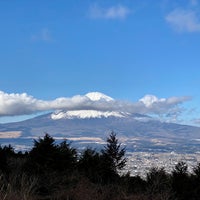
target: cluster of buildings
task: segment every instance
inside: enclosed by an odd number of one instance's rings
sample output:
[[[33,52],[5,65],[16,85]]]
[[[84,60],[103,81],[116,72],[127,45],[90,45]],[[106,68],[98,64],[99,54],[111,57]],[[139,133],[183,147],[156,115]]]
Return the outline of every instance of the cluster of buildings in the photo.
[[[146,175],[152,167],[162,168],[163,167],[164,168],[166,172],[170,173],[178,162],[184,162],[187,164],[188,168],[188,172],[192,173],[194,166],[195,168],[199,162],[200,164],[200,152],[189,154],[182,154],[173,152],[169,153],[160,153],[140,152],[127,152],[127,163],[124,171],[122,172],[129,172],[131,176],[136,176],[138,175],[142,177],[145,177]]]

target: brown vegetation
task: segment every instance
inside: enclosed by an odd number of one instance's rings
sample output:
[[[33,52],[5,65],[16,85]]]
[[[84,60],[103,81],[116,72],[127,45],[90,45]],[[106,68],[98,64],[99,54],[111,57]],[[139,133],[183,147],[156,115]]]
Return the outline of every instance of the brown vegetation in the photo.
[[[86,149],[78,157],[76,149],[72,148],[66,141],[56,144],[54,139],[48,135],[43,138],[34,141],[34,147],[28,152],[23,153],[19,152],[17,154],[11,146],[0,147],[0,199],[3,200],[189,200],[199,200],[200,192],[200,164],[194,168],[194,172],[191,174],[188,173],[186,163],[181,162],[177,164],[171,174],[166,173],[163,168],[153,168],[148,172],[145,180],[138,176],[132,177],[128,174],[119,176],[118,172],[126,165],[125,150],[118,142],[115,134],[111,133],[107,140],[107,144],[102,151],[98,152],[92,149]]]

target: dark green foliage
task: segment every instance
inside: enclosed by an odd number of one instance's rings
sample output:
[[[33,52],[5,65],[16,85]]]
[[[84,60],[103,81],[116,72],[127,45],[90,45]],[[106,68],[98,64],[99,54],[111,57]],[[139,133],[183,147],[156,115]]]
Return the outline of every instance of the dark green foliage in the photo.
[[[191,186],[193,189],[193,193],[194,199],[196,198],[197,200],[200,196],[200,162],[195,168],[194,166],[193,173],[191,176],[192,182],[192,186]]]
[[[50,136],[47,133],[42,140],[42,138],[39,138],[38,142],[36,139],[34,142],[34,146],[30,152],[29,155],[29,168],[31,164],[33,169],[31,169],[37,173],[44,173],[44,171],[68,171],[75,167],[76,161],[76,150],[69,145],[66,141],[64,141],[58,145],[55,144],[55,140]]]
[[[126,165],[125,150],[118,141],[115,134],[111,133],[107,140],[107,145],[99,152],[89,148],[85,149],[78,157],[76,151],[66,140],[57,144],[53,138],[47,134],[44,137],[34,141],[34,145],[30,152],[18,152],[17,154],[11,146],[0,147],[0,199],[11,200],[37,200],[42,199],[55,200],[83,200],[90,200],[94,199],[99,200],[106,200],[104,199],[114,200],[200,200],[200,163],[195,167],[192,174],[188,172],[186,163],[180,161],[175,167],[171,174],[166,173],[165,168],[151,168],[144,179],[138,176],[132,178],[128,172],[126,175],[120,175],[120,170]]]
[[[15,156],[14,148],[10,145],[6,146],[5,145],[2,149],[2,151],[4,151],[7,156],[12,157],[10,156]]]
[[[40,139],[34,141],[34,145],[31,151],[29,152],[27,161],[25,165],[25,171],[29,174],[35,174],[38,178],[37,193],[44,196],[52,194],[59,185],[59,182],[61,182],[63,175],[68,174],[75,170],[76,166],[77,158],[76,150],[70,146],[70,144],[65,141],[61,142],[60,144],[56,144],[54,139],[50,136],[47,133],[42,140],[42,138],[38,138]]]
[[[102,183],[100,184],[110,183],[117,180],[119,178],[118,171],[119,170],[120,170],[124,167],[126,162],[126,158],[124,158],[125,150],[125,148],[121,148],[121,144],[119,144],[115,134],[112,132],[108,138],[107,140],[107,144],[101,152],[101,153],[94,151],[96,150],[89,149],[89,148],[85,150],[81,156],[78,164],[79,168],[80,171],[88,178],[92,181],[95,182]]]
[[[123,169],[126,163],[126,158],[124,158],[125,154],[125,148],[122,148],[120,143],[119,143],[115,133],[113,132],[111,132],[111,133],[107,139],[107,144],[101,152],[101,162],[102,162],[101,166],[101,170],[102,176],[105,182],[114,182],[118,180],[119,176],[118,172]]]
[[[184,162],[179,162],[175,167],[173,171],[173,175],[181,176],[181,177],[189,175],[188,174],[188,170],[187,172],[188,167],[186,163]]]
[[[154,167],[150,169],[150,170],[147,174],[147,182],[148,188],[150,193],[159,193],[164,191],[170,188],[170,183],[171,185],[170,179],[170,175],[165,172],[164,168],[158,168]]]
[[[8,174],[10,170],[10,168],[8,164],[8,162],[10,158],[15,156],[15,153],[13,148],[10,144],[9,146],[0,147],[0,171],[2,171],[4,173]]]
[[[198,163],[198,164],[195,168],[194,166],[193,172],[194,174],[196,179],[200,181],[200,163]]]
[[[121,177],[121,186],[122,184],[125,188],[125,191],[129,194],[140,194],[145,192],[146,191],[147,185],[146,181],[139,176],[130,176],[130,175],[128,172],[127,174]]]
[[[81,173],[88,178],[93,182],[103,182],[101,173],[102,169],[102,163],[100,154],[94,150],[87,148],[82,154],[79,160],[78,164],[78,168]]]
[[[189,174],[187,168],[188,170],[187,164],[184,162],[179,162],[175,167],[172,173],[172,185],[173,191],[174,191],[177,198],[181,200],[192,199],[192,189],[193,191],[192,184],[192,180]]]
[[[76,167],[77,159],[77,154],[76,149],[72,148],[69,143],[68,144],[66,140],[62,142],[57,146],[57,156],[56,161],[57,169],[60,171],[69,171],[75,168]]]
[[[172,198],[173,196],[173,192],[171,186],[171,178],[169,174],[168,175],[164,169],[165,168],[158,168],[154,167],[150,169],[150,170],[147,174],[147,194],[151,197],[155,195],[156,194],[157,196],[164,197],[168,199]]]
[[[29,153],[29,157],[28,158],[29,160],[28,164],[28,168],[30,168],[30,171],[37,173],[44,173],[44,171],[52,169],[55,169],[56,165],[55,167],[56,163],[55,160],[57,156],[57,147],[55,144],[55,140],[47,134],[46,134],[43,139],[41,138],[39,138],[37,142],[37,140],[34,140],[34,145],[32,149]]]
[[[8,168],[7,162],[7,158],[8,156],[2,147],[0,147],[0,170],[3,172],[7,172]]]
[[[125,153],[125,148],[121,148],[121,144],[119,143],[118,142],[118,138],[117,140],[116,135],[113,131],[107,139],[107,144],[102,151],[102,155],[105,160],[106,160],[107,164],[113,172],[117,173],[117,171],[123,169],[126,163],[127,159],[125,157],[124,159]]]

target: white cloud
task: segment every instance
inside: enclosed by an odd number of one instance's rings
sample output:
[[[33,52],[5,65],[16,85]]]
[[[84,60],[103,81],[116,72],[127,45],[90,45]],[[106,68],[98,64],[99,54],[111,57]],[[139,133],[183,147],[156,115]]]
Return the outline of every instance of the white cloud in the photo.
[[[125,19],[128,15],[129,13],[130,15],[130,11],[127,7],[120,5],[114,6],[107,8],[102,7],[95,5],[94,5],[90,7],[89,13],[92,18],[96,19],[100,18],[98,19]]]
[[[182,103],[191,99],[191,97],[184,96],[180,97],[161,98],[159,99],[155,96],[151,95],[147,95],[140,99],[140,100],[145,106],[144,114],[151,114],[158,117],[163,120],[167,121],[168,122],[177,122],[178,120],[178,118],[182,113],[184,109],[179,105],[182,104]]]
[[[16,93],[9,94],[2,91],[0,91],[0,116],[17,116],[38,113],[36,112],[59,110],[71,111],[80,110],[84,110],[109,111],[115,111],[124,112],[145,114],[162,115],[173,117],[181,113],[181,109],[179,105],[186,101],[190,99],[189,97],[181,97],[159,98],[155,96],[151,95],[147,95],[143,97],[143,98],[136,102],[130,102],[115,100],[108,97],[102,94],[102,98],[98,98],[97,101],[89,97],[93,96],[88,94],[84,95],[79,95],[69,98],[63,97],[50,101],[46,101],[35,98],[25,93],[20,94]]]
[[[200,20],[198,15],[196,11],[192,10],[182,9],[175,9],[166,16],[166,20],[176,31],[183,32],[200,32]],[[195,3],[194,1],[193,3]]]
[[[41,29],[38,33],[32,35],[31,38],[32,41],[42,41],[49,42],[53,40],[50,32],[49,29],[45,28]]]

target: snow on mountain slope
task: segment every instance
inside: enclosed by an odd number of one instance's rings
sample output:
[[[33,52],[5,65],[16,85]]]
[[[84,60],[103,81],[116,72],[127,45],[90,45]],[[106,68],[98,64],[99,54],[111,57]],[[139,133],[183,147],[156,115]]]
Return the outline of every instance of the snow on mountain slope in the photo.
[[[50,115],[53,120],[64,119],[72,119],[76,118],[80,119],[91,118],[99,118],[106,117],[104,118],[113,117],[125,117],[130,114],[127,113],[114,111],[108,111],[90,110],[81,110],[67,111],[59,110],[61,111],[56,111]],[[99,101],[105,101],[107,102],[114,101],[114,99],[102,93],[98,92],[91,92],[84,95],[92,101],[96,102]]]
[[[134,114],[132,113],[120,111],[110,110],[103,110],[87,109],[89,110],[84,109],[80,110],[58,110],[52,113],[50,117],[54,120],[65,119],[80,119],[99,118],[97,119],[104,118],[114,117],[119,118],[126,118],[130,117],[138,121],[147,121],[152,119],[149,116],[135,113]],[[115,100],[112,98],[102,93],[98,92],[90,92],[85,95],[86,98],[95,103],[108,103],[110,104],[115,103]]]
[[[95,101],[103,100],[104,101],[113,101],[114,99],[102,93],[98,92],[89,92],[91,93],[87,93],[85,96],[89,98],[90,100]]]
[[[99,118],[106,117],[104,118],[111,117],[124,117],[128,115],[126,113],[114,112],[107,112],[92,110],[78,110],[76,111],[58,111],[51,114],[51,118],[55,120],[60,119],[70,119],[77,118],[81,119],[90,118]]]

